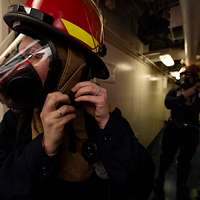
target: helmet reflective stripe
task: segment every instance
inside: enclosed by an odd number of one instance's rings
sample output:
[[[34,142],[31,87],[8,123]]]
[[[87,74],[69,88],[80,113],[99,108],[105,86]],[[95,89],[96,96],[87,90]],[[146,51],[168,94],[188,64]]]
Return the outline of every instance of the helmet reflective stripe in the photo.
[[[76,38],[78,39],[91,48],[92,49],[97,51],[94,52],[98,51],[99,44],[97,40],[90,34],[86,31],[80,27],[72,23],[67,20],[63,19],[61,19],[64,25],[68,32],[71,36]]]

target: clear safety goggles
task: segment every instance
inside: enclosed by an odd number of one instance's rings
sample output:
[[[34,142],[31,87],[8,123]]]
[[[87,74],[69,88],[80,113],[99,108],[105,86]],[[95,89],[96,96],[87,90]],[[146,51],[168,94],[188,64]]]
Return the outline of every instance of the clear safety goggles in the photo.
[[[10,35],[9,35],[4,42],[0,44],[1,53],[0,58],[0,84],[7,80],[7,79],[20,70],[31,64],[36,70],[41,70],[42,67],[49,67],[49,65],[52,59],[52,52],[50,47],[48,43],[45,43],[39,40],[31,38],[23,34],[19,34],[18,37],[14,37],[14,40],[12,37],[14,36]],[[4,47],[6,46],[7,48]]]

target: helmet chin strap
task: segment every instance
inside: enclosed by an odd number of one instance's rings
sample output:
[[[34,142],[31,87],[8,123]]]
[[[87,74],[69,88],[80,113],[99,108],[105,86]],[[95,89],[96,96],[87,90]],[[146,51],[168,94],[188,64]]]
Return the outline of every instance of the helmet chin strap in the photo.
[[[62,74],[59,80],[57,87],[58,90],[66,94],[69,94],[70,91],[73,86],[77,83],[81,81],[86,80],[88,75],[84,70],[87,69],[87,65],[83,56],[77,55],[79,54],[70,48],[68,48],[67,51],[65,49],[65,54],[63,55],[63,51],[61,55],[65,57],[65,62]]]
[[[82,74],[84,67],[85,69],[85,64],[81,64],[83,65],[80,65],[68,80],[60,89],[58,86],[59,91],[64,92],[62,93],[66,93],[68,94],[73,86],[82,79]]]

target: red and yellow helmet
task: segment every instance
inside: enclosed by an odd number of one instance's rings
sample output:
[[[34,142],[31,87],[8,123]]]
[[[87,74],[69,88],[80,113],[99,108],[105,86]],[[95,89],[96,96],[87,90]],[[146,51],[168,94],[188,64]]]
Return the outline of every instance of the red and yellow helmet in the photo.
[[[63,41],[73,42],[78,45],[91,55],[94,58],[92,59],[98,61],[94,64],[99,65],[103,65],[103,61],[98,56],[104,56],[106,51],[104,43],[104,39],[103,24],[102,16],[99,10],[95,4],[92,0],[27,0],[26,4],[25,6],[19,5],[14,5],[10,6],[8,11],[4,18],[5,21],[10,28],[20,33],[24,33],[33,37],[37,37],[39,36],[51,39],[51,40],[65,42]],[[108,71],[103,67],[104,78],[106,78],[109,76]]]

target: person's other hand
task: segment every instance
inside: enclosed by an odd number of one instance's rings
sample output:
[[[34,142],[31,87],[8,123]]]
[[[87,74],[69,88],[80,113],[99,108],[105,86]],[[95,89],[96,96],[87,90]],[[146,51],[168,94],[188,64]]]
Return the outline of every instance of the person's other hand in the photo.
[[[86,106],[86,111],[88,112],[94,117],[98,124],[101,129],[103,129],[106,125],[108,121],[110,116],[109,113],[108,105],[107,90],[94,83],[89,81],[84,81],[86,82],[80,82],[75,85],[72,89],[72,90],[75,94],[75,101],[78,102],[84,102],[85,108]]]
[[[62,139],[64,135],[64,128],[67,123],[76,117],[75,108],[69,105],[69,98],[67,95],[63,94],[60,92],[55,92],[48,94],[48,95],[45,101],[42,111],[40,115],[44,131],[44,137],[43,142],[47,155],[51,155],[55,153],[58,147],[62,142]]]

